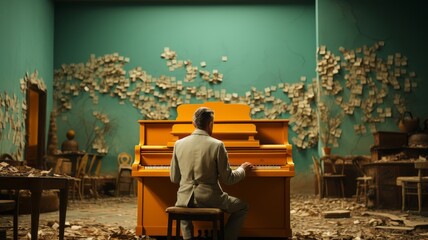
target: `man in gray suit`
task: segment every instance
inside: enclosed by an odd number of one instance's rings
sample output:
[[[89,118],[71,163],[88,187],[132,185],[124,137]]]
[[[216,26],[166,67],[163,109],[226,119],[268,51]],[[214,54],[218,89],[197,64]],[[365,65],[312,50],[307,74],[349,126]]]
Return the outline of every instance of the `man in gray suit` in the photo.
[[[202,107],[195,111],[192,124],[196,127],[192,134],[180,140],[176,141],[170,166],[171,167],[170,178],[172,182],[180,184],[177,194],[177,199],[176,206],[187,207],[214,207],[219,208],[230,214],[230,216],[225,227],[225,240],[234,240],[238,238],[238,235],[248,211],[248,204],[237,198],[229,195],[222,190],[219,181],[225,184],[234,184],[245,178],[246,172],[251,170],[252,164],[247,162],[243,163],[239,168],[232,170],[229,165],[227,152],[223,142],[211,137],[213,128],[214,118],[214,113],[210,108]],[[190,230],[192,225],[191,221],[181,221],[181,227],[184,239],[191,239],[191,234]]]

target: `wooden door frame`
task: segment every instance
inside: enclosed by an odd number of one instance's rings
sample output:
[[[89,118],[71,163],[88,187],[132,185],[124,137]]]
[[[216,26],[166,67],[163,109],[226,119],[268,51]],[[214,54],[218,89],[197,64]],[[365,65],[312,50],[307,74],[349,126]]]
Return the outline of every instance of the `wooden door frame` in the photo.
[[[39,169],[43,169],[44,167],[45,150],[46,132],[46,127],[47,95],[47,91],[42,90],[35,84],[28,83],[26,95],[27,107],[28,105],[26,116],[26,133],[25,138],[26,142],[25,147],[25,157],[28,153],[29,143],[29,134],[30,104],[30,91],[35,91],[38,95],[38,103],[39,101],[38,110],[38,122],[37,151],[37,155],[36,162],[27,162],[28,165]]]

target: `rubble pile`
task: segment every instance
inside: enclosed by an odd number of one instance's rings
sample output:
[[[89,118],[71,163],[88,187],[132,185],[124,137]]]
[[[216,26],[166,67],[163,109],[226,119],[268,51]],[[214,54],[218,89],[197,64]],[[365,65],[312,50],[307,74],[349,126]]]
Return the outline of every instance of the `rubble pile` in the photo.
[[[75,221],[76,222],[66,222],[66,227],[64,233],[65,239],[105,240],[109,240],[124,239],[128,240],[133,239],[139,239],[135,237],[135,231],[133,230],[126,229],[120,226],[114,226],[103,224],[91,223]],[[45,222],[41,221],[41,225],[39,226],[38,237],[41,240],[51,240],[58,239],[58,232],[59,224],[56,222]],[[26,228],[19,228],[19,239],[31,239],[30,229]]]
[[[312,195],[293,195],[291,198],[291,226],[293,234],[292,239],[347,239],[351,240],[370,239],[382,240],[384,239],[409,240],[428,239],[428,219],[419,215],[415,215],[399,211],[385,210],[372,210],[368,209],[362,204],[358,204],[352,199],[326,198],[320,199]]]
[[[14,166],[11,165],[6,162],[0,162],[0,176],[25,176],[30,177],[51,176],[61,176],[53,173],[53,169],[47,170],[41,170],[30,167],[26,165],[22,165]]]

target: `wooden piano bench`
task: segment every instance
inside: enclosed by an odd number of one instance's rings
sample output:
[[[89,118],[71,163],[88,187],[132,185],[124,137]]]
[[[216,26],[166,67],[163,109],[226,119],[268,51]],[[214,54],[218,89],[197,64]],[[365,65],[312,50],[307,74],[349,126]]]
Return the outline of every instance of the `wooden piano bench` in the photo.
[[[177,207],[173,206],[167,208],[166,211],[168,215],[167,240],[171,240],[172,234],[172,224],[174,219],[176,222],[176,239],[180,239],[180,220],[199,221],[211,221],[213,225],[213,240],[224,239],[224,213],[221,209],[217,208],[197,208]],[[219,232],[219,238],[217,235],[217,223],[219,222],[220,231]],[[192,230],[192,239],[193,237],[193,228]]]

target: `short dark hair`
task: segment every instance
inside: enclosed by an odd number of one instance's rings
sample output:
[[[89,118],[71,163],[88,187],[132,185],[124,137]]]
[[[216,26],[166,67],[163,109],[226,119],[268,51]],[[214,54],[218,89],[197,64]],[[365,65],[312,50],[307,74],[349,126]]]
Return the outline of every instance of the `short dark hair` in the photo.
[[[195,112],[193,117],[193,121],[195,125],[198,129],[205,129],[214,118],[214,111],[206,107],[199,107]]]

